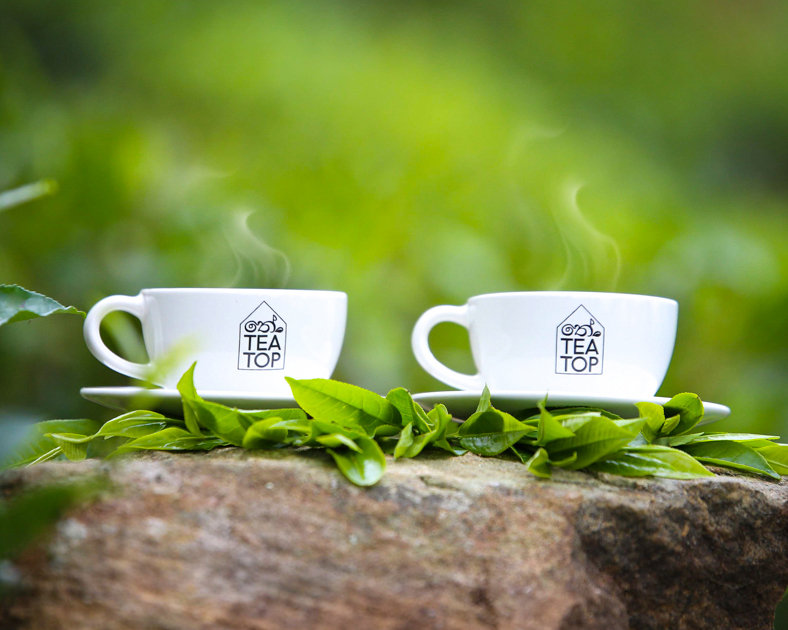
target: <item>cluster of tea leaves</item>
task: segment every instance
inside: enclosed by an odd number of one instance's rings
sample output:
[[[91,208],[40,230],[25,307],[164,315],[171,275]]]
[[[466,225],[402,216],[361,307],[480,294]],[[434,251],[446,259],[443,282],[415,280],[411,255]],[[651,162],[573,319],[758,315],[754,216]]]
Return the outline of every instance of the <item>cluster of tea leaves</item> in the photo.
[[[427,412],[402,388],[394,389],[385,397],[353,385],[328,379],[288,380],[299,408],[254,411],[242,410],[203,400],[193,385],[194,364],[183,376],[177,386],[183,400],[183,419],[169,418],[151,411],[132,411],[100,425],[92,420],[53,420],[34,425],[32,436],[6,465],[23,466],[54,459],[80,461],[90,457],[113,457],[140,450],[203,451],[232,446],[248,449],[325,448],[347,479],[360,486],[374,485],[383,477],[387,464],[386,453],[398,459],[415,457],[427,449],[438,449],[457,457],[469,452],[486,457],[516,458],[535,476],[549,478],[554,467],[575,470],[583,469],[636,477],[647,476],[686,479],[714,476],[703,464],[725,467],[778,479],[788,472],[788,445],[776,443],[777,436],[696,431],[703,416],[703,404],[695,394],[679,394],[663,406],[647,402],[637,404],[641,417],[629,420],[597,408],[548,409],[541,403],[537,413],[523,413],[521,419],[493,407],[487,388],[480,399],[477,411],[462,423],[455,422],[442,404]]]
[[[625,419],[599,408],[547,409],[543,402],[535,413],[525,412],[516,417],[493,407],[486,387],[475,413],[462,423],[455,422],[443,404],[427,412],[402,388],[394,389],[385,397],[353,385],[326,379],[288,380],[299,408],[255,411],[240,410],[201,399],[193,385],[194,364],[181,378],[178,387],[183,403],[183,419],[169,418],[152,411],[134,411],[117,417],[103,424],[87,419],[46,421],[34,425],[28,438],[4,467],[24,466],[56,459],[79,461],[92,457],[113,457],[140,450],[203,451],[232,446],[248,449],[325,448],[345,476],[356,485],[367,486],[377,483],[385,473],[387,453],[398,459],[415,457],[427,449],[439,449],[455,457],[471,452],[481,456],[517,458],[537,477],[549,478],[554,467],[576,470],[583,469],[637,477],[646,476],[688,479],[714,475],[703,464],[725,467],[778,479],[788,472],[788,445],[777,443],[778,436],[697,431],[704,412],[701,400],[693,393],[678,394],[663,406],[648,402],[638,403],[639,418]],[[85,314],[21,287],[0,285],[0,325],[60,313]]]

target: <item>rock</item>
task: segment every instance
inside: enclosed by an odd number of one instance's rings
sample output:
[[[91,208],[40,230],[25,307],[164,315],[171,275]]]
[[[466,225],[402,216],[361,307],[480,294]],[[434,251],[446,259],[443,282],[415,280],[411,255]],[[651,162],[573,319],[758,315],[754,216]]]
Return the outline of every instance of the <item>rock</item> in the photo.
[[[44,546],[27,551],[12,565],[23,587],[0,607],[0,627],[30,630],[330,629],[605,629],[771,629],[775,607],[788,583],[788,481],[776,483],[743,476],[724,476],[696,481],[636,480],[560,470],[550,482],[531,477],[519,463],[467,455],[458,459],[436,455],[391,463],[382,483],[367,490],[346,483],[323,452],[249,452],[227,449],[207,454],[146,454],[111,462],[56,463],[5,473],[0,482],[6,493],[76,475],[100,473],[109,477],[114,490],[70,512]]]

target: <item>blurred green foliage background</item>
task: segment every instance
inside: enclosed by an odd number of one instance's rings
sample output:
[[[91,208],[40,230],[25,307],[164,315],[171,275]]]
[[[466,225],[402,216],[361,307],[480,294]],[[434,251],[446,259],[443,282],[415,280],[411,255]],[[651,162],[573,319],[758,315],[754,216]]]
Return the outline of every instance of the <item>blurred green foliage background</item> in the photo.
[[[682,307],[676,353],[661,394],[691,391],[734,408],[727,428],[788,435],[788,274],[788,4],[777,0],[670,3],[521,2],[378,1],[201,2],[5,0],[0,5],[0,192],[47,177],[59,182],[57,195],[0,211],[0,283],[16,283],[86,310],[102,296],[160,286],[276,286],[285,282],[286,265],[260,242],[284,252],[291,264],[287,287],[344,289],[350,296],[348,331],[336,377],[383,392],[399,384],[416,391],[446,387],[424,374],[411,355],[409,336],[418,315],[435,304],[458,304],[481,292],[562,288],[646,293],[676,298]],[[79,387],[127,382],[88,355],[77,318],[60,317],[0,329],[0,417],[11,418],[110,417],[111,413],[79,398]],[[472,371],[466,333],[447,323],[432,334],[437,355],[458,370]],[[134,331],[125,319],[112,326],[117,345],[128,347]]]

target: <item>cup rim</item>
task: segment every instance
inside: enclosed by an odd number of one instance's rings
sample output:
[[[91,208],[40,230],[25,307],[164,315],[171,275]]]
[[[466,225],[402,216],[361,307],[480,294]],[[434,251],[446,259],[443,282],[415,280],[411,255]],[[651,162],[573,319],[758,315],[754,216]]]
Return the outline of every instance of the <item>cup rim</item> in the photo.
[[[190,293],[233,294],[250,295],[262,293],[287,295],[306,294],[312,295],[321,294],[326,294],[347,297],[347,293],[341,291],[329,290],[289,289],[257,288],[222,288],[212,287],[208,288],[192,287],[176,287],[172,288],[162,287],[154,287],[140,290],[140,295],[171,293],[175,293],[186,294]]]
[[[641,294],[609,292],[579,291],[514,291],[512,292],[499,292],[475,295],[469,298],[468,303],[490,298],[499,298],[510,299],[526,297],[566,297],[579,299],[604,297],[609,298],[622,298],[635,300],[662,301],[674,304],[678,307],[678,302],[670,298]]]

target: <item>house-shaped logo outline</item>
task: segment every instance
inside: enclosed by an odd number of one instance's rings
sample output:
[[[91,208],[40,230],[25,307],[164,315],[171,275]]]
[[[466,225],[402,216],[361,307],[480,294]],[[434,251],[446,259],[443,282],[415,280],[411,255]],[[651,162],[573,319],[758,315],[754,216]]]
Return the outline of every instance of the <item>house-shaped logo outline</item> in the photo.
[[[286,354],[287,322],[264,300],[247,316],[239,323],[238,370],[266,371],[271,370],[284,370],[285,366]],[[281,350],[281,367],[245,367],[243,361],[245,356],[244,335],[273,334],[279,335]],[[272,319],[252,318],[263,306],[267,309],[266,314]]]
[[[555,373],[563,375],[602,375],[604,370],[604,355],[605,327],[582,303],[569,314],[556,328],[556,352]],[[583,339],[592,339],[598,337],[599,341],[599,371],[580,372],[561,369],[561,357],[565,355],[562,349],[562,338],[569,337]],[[572,326],[573,330],[561,330],[566,326]],[[577,323],[568,323],[573,319],[577,320]],[[581,325],[580,321],[590,323]],[[581,330],[584,334],[575,334]],[[582,320],[578,319],[585,314]]]

